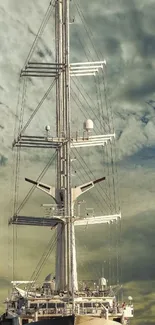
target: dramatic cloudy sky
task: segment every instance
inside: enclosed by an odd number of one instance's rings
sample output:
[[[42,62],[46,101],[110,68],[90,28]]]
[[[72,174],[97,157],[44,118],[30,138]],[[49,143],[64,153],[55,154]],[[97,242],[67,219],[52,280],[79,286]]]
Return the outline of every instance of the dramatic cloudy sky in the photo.
[[[154,78],[154,67],[155,63],[154,58],[155,47],[154,28],[154,16],[155,0],[116,0],[115,2],[111,0],[94,1],[88,0],[80,2],[86,21],[93,31],[92,37],[95,48],[103,58],[107,59],[107,70],[112,102],[116,132],[119,139],[118,146],[120,167],[120,181],[123,188],[123,207],[125,212],[129,215],[154,207],[154,190],[153,181],[154,177],[155,131],[154,87],[155,83]],[[48,5],[48,1],[34,1],[28,2],[16,0],[2,0],[0,6],[0,42],[1,46],[0,55],[0,71],[1,75],[0,84],[0,130],[1,134],[0,143],[0,150],[1,174],[7,176],[9,173],[7,167],[11,165],[11,145],[13,134],[18,92],[18,80],[20,70],[24,63],[35,35],[41,22],[42,16],[45,12]],[[75,20],[75,27],[71,25],[72,31],[73,57],[76,60],[82,56],[77,37],[77,30],[81,28],[78,15]],[[41,42],[43,47],[46,51],[54,41],[49,39],[50,33],[49,31],[47,40]],[[71,0],[72,10],[71,14],[74,19],[74,4]],[[39,91],[44,87],[40,81],[39,87]],[[87,46],[88,40],[85,41],[85,51],[87,51]],[[31,98],[33,102],[33,90],[31,90]],[[45,114],[41,116],[46,122]],[[35,122],[39,125],[39,121]],[[128,199],[130,208],[128,206]]]
[[[147,223],[143,222],[144,226],[138,228],[142,219],[149,218],[148,227],[154,227],[155,183],[155,169],[154,165],[155,157],[155,82],[154,74],[155,62],[155,38],[154,34],[155,26],[154,14],[155,10],[155,0],[79,0],[78,4],[83,11],[86,22],[91,29],[89,33],[92,37],[94,48],[91,53],[99,52],[100,59],[107,59],[107,78],[110,89],[111,100],[114,114],[114,120],[118,143],[118,157],[122,207],[124,217],[131,217],[132,223],[129,227],[134,227],[133,218],[137,218],[136,226],[142,233],[147,227]],[[0,186],[1,193],[0,198],[1,213],[0,224],[0,253],[4,255],[8,241],[7,218],[11,214],[12,183],[13,179],[12,172],[13,164],[12,145],[19,86],[19,76],[20,70],[23,66],[32,43],[37,32],[50,0],[0,0],[0,7],[0,175],[1,179]],[[90,44],[88,36],[82,29],[81,20],[78,15],[73,16],[77,1],[71,1],[71,20],[76,20],[70,25],[72,30],[72,60],[77,61],[84,59],[83,53],[89,54]],[[36,178],[42,168],[42,158],[35,153],[27,155],[22,158],[23,170],[22,179],[26,175]],[[26,114],[30,114],[46,87],[42,81],[38,81],[38,88],[32,83],[29,93],[29,102]],[[51,22],[45,36],[41,41],[41,48],[38,54],[41,58],[43,50],[49,61],[54,41],[52,37],[53,29]],[[41,133],[45,125],[53,122],[45,106],[42,114],[31,125]],[[84,52],[81,50],[78,33],[83,40]],[[0,273],[5,276],[6,270],[5,263]],[[34,202],[38,202],[36,196],[30,206],[32,210]],[[27,245],[27,236],[23,241],[26,248]],[[147,236],[148,252],[150,252],[149,240]],[[36,237],[42,233],[38,230]],[[23,185],[24,190],[30,188]],[[147,264],[150,270],[151,262]]]

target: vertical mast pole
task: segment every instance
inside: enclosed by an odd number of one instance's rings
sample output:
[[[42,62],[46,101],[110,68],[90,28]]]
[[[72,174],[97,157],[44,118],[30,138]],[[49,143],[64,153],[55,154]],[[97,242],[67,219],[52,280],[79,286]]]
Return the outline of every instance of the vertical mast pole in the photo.
[[[74,290],[75,292],[74,284],[75,278],[74,280],[74,275],[76,276],[75,272],[74,271],[75,265],[73,264],[77,261],[74,261],[75,249],[74,244],[75,246],[75,237],[74,230],[72,205],[71,184],[71,157],[70,152],[71,148],[70,143],[71,138],[70,134],[71,130],[71,121],[70,100],[70,72],[69,68],[70,62],[70,13],[69,9],[70,5],[70,1],[68,0],[63,0],[65,1],[66,9],[66,33],[65,31],[66,40],[65,44],[66,46],[65,50],[66,56],[66,106],[66,115],[68,123],[67,131],[67,136],[68,140],[67,145],[68,146],[67,151],[67,172],[68,176],[67,180],[68,182],[67,186],[68,190],[68,224],[67,233],[68,241],[67,239],[68,245],[68,263],[69,267],[68,272],[69,279],[68,280],[69,285],[72,295],[72,310],[74,314]]]
[[[65,33],[64,37],[65,41],[65,64],[66,68],[65,75],[65,84],[64,82],[65,90],[65,99],[66,121],[66,129],[67,145],[66,149],[67,171],[67,213],[68,218],[67,227],[67,249],[68,253],[67,255],[68,285],[68,289],[72,294],[72,310],[74,314],[74,298],[75,284],[77,281],[76,266],[75,239],[73,219],[72,199],[71,188],[71,152],[70,154],[71,148],[70,144],[71,138],[71,122],[70,99],[70,69],[69,71],[70,65],[70,13],[69,9],[70,5],[70,0],[63,0],[65,8],[64,9],[65,16],[64,19]]]
[[[59,68],[59,64],[64,64],[65,67],[63,52],[64,47],[63,32],[64,27],[63,14],[63,0],[55,0],[55,29],[56,47],[55,45],[56,51],[56,59],[58,74],[56,82],[56,131],[58,139],[64,135],[65,124],[64,121],[64,85],[63,87],[64,79],[64,72],[60,72]],[[67,284],[66,256],[67,252],[66,246],[65,229],[64,225],[58,225],[57,230],[57,243],[56,266],[56,287],[58,291],[66,290]],[[66,148],[62,147],[57,150],[57,177],[56,192],[57,200],[59,203],[59,208],[65,216],[66,205],[65,207],[66,198],[65,200],[66,194],[66,165],[65,149]]]
[[[64,32],[63,36],[64,48],[65,73],[64,78],[64,100],[65,98],[64,105],[65,125],[66,141],[67,139],[66,146],[66,208],[67,224],[66,231],[67,253],[67,265],[68,285],[68,292],[71,291],[72,286],[71,279],[71,262],[72,258],[71,245],[71,194],[71,168],[70,163],[71,165],[70,156],[70,83],[69,62],[70,49],[69,24],[69,0],[63,0],[63,4],[64,24]]]
[[[64,142],[61,148],[58,149],[57,154],[57,200],[59,203],[59,208],[63,209],[63,214],[66,219],[66,226],[61,228],[57,234],[57,252],[56,271],[56,275],[58,286],[58,290],[63,290],[68,289],[68,292],[72,290],[71,277],[72,270],[71,262],[72,258],[71,243],[71,226],[72,222],[71,213],[71,194],[70,149],[70,85],[69,62],[69,0],[55,0],[55,16],[56,24],[55,22],[56,38],[56,63],[63,65],[63,69],[60,73],[58,65],[58,77],[56,83],[56,115],[57,133],[57,137],[64,137]]]

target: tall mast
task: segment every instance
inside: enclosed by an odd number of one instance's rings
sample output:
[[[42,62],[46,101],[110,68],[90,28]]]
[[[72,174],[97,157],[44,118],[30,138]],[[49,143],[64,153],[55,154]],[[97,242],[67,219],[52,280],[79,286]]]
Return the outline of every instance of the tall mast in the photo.
[[[49,185],[47,186],[27,178],[25,180],[37,186],[37,188],[43,191],[54,198],[59,211],[58,218],[52,219],[49,224],[49,219],[43,224],[45,225],[57,227],[57,243],[56,266],[56,291],[62,291],[66,290],[71,291],[72,286],[71,281],[71,259],[72,261],[71,238],[70,234],[72,229],[71,222],[71,212],[72,208],[71,199],[71,183],[70,160],[70,110],[69,106],[70,98],[69,49],[69,0],[54,0],[55,14],[55,63],[38,62],[29,60],[27,60],[24,67],[21,72],[21,77],[47,77],[54,78],[53,85],[56,83],[56,136],[54,139],[47,136],[42,138],[37,136],[26,136],[21,132],[12,145],[17,147],[40,148],[52,148],[56,150],[57,154],[57,169],[56,184],[55,189]],[[34,220],[33,225],[40,225],[41,218],[37,220],[33,217],[24,218],[15,214],[10,220],[9,222],[15,224],[32,225],[30,220]],[[50,3],[49,10],[53,5],[52,0]]]
[[[69,291],[70,274],[71,270],[70,247],[70,226],[71,206],[71,202],[70,157],[70,109],[69,105],[70,97],[69,56],[69,0],[56,0],[55,5],[55,28],[56,50],[56,64],[62,65],[63,69],[56,79],[56,122],[57,138],[64,138],[64,145],[57,149],[57,184],[56,186],[58,195],[61,197],[56,200],[59,202],[59,207],[62,211],[63,216],[67,219],[66,225],[59,225],[57,231],[57,242],[59,247],[57,247],[59,254],[57,254],[57,263],[56,261],[57,268],[56,273],[58,278],[56,283],[59,283],[59,289],[66,289],[66,285]],[[61,266],[58,264],[61,263]]]
[[[51,315],[51,318],[56,316],[52,312],[57,313],[57,296],[62,290],[63,294],[58,296],[64,307],[61,312],[62,317],[68,312],[74,314],[85,314],[85,310],[89,315],[96,313],[97,317],[106,311],[106,319],[108,319],[108,311],[107,307],[105,308],[106,297],[103,290],[94,293],[93,290],[91,298],[93,304],[91,307],[92,314],[90,314],[90,307],[85,306],[90,302],[90,297],[88,293],[84,293],[78,292],[78,299],[74,299],[74,293],[78,291],[77,270],[75,243],[75,226],[83,226],[97,224],[104,224],[111,223],[120,219],[122,214],[116,209],[114,214],[94,216],[88,215],[86,216],[74,215],[74,206],[75,202],[81,195],[90,190],[97,184],[105,180],[105,176],[94,180],[90,180],[86,183],[72,188],[71,179],[71,149],[99,146],[103,147],[111,143],[115,137],[113,130],[109,126],[109,133],[92,135],[90,132],[93,128],[93,120],[87,119],[84,124],[84,131],[82,136],[76,134],[76,137],[71,136],[70,99],[70,77],[95,76],[99,71],[104,69],[107,61],[79,62],[74,62],[70,64],[69,59],[70,38],[69,35],[69,8],[70,0],[53,0],[50,3],[46,18],[53,7],[55,8],[55,62],[41,62],[31,61],[29,56],[21,73],[21,77],[49,77],[54,79],[46,93],[47,96],[54,85],[56,85],[56,134],[54,137],[49,134],[50,126],[45,126],[47,132],[45,136],[28,135],[24,134],[26,127],[19,131],[19,133],[13,144],[14,147],[40,148],[52,149],[56,150],[57,168],[55,188],[50,185],[46,184],[26,178],[24,179],[31,183],[54,199],[56,204],[55,215],[49,217],[19,216],[18,213],[20,209],[15,212],[9,223],[19,225],[40,226],[44,226],[57,229],[56,275],[56,287],[53,294],[41,298],[46,299],[46,307]],[[35,321],[39,316],[42,318],[43,313],[39,313],[37,305],[31,315],[30,310],[22,307],[19,314],[21,320],[23,315],[28,319],[34,317]],[[32,291],[30,300],[28,294],[24,292],[18,288],[18,292],[23,298],[27,297],[31,302],[33,295]],[[113,314],[110,312],[110,317],[113,315],[115,319],[122,321],[124,317],[124,311],[121,317],[117,318],[117,312],[114,307]],[[112,297],[107,296],[107,303],[111,307],[110,301],[115,303],[115,298],[112,293]],[[105,278],[101,279],[101,287],[106,284]],[[12,297],[8,304],[13,307],[13,312],[15,312],[15,306],[11,305]],[[20,298],[15,296],[15,305]],[[128,317],[133,317],[132,308]],[[43,103],[44,96],[37,107]],[[66,290],[68,293],[68,298],[66,301]],[[25,311],[29,312],[29,316],[26,316]],[[33,117],[36,110],[33,111],[31,118]],[[27,304],[25,305],[31,308],[31,304]],[[34,294],[35,300],[37,299],[36,293]],[[54,308],[48,307],[54,304]],[[72,304],[72,311],[69,310]]]
[[[71,188],[71,160],[70,152],[71,148],[75,149],[93,146],[103,146],[111,143],[116,134],[113,133],[90,136],[89,131],[92,127],[92,123],[86,126],[87,136],[79,136],[71,139],[70,120],[70,77],[89,76],[94,76],[105,67],[106,61],[80,62],[69,64],[69,0],[55,0],[55,46],[56,52],[55,59],[55,63],[39,62],[27,60],[24,68],[21,72],[21,77],[50,77],[54,78],[52,85],[56,84],[56,137],[51,137],[48,133],[47,136],[26,135],[21,132],[15,140],[13,146],[18,147],[55,149],[57,153],[57,165],[56,186],[55,188],[49,185],[26,178],[24,179],[31,183],[54,199],[58,208],[58,212],[54,217],[48,218],[28,216],[20,216],[16,214],[8,221],[13,224],[24,225],[38,226],[57,227],[57,242],[56,265],[56,292],[68,290],[68,293],[72,291],[72,297],[74,302],[74,292],[78,290],[75,242],[74,226],[94,224],[106,223],[121,217],[119,212],[113,215],[106,215],[90,218],[74,216],[74,205],[77,198],[92,188],[98,183],[106,179],[102,177],[96,180],[92,180],[75,188]],[[53,6],[51,1],[50,6]]]

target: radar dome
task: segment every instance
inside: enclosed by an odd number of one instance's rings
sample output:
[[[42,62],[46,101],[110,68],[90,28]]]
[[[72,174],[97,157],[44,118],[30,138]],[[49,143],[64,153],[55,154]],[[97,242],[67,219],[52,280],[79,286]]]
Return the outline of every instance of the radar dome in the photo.
[[[102,286],[106,286],[107,282],[107,280],[103,277],[99,279],[99,285]]]
[[[91,119],[87,119],[84,123],[84,128],[86,131],[90,131],[94,128],[94,124],[92,120]]]
[[[128,300],[131,301],[133,300],[132,296],[128,296]]]
[[[50,126],[48,125],[46,125],[45,128],[46,131],[50,131]]]

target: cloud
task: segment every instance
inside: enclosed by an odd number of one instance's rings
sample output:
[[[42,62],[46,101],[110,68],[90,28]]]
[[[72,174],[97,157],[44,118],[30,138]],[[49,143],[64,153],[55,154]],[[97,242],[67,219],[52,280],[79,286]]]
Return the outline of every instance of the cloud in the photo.
[[[81,17],[75,13],[75,24],[71,24],[71,57],[73,61],[86,60],[86,54],[96,59],[95,50],[99,51],[103,58],[107,59],[107,74],[114,114],[114,119],[116,134],[118,140],[119,162],[122,169],[121,174],[125,173],[126,167],[131,156],[133,162],[138,166],[139,153],[145,152],[145,148],[151,148],[154,144],[155,139],[154,124],[154,109],[145,102],[154,99],[154,81],[153,68],[155,61],[153,56],[154,50],[154,42],[153,28],[154,24],[153,14],[154,2],[118,0],[116,2],[103,0],[105,1],[89,1],[89,7],[87,2],[81,2],[80,6],[84,11],[85,18],[91,28],[93,47],[85,29],[81,24]],[[24,6],[20,1],[17,10],[15,0],[11,2],[6,2],[1,5],[2,18],[0,33],[0,41],[2,45],[0,63],[2,70],[3,77],[0,82],[1,105],[0,108],[1,119],[0,128],[1,135],[0,144],[1,154],[9,159],[11,165],[12,157],[11,145],[13,139],[15,119],[17,122],[16,111],[19,83],[18,85],[18,75],[24,63],[43,16],[44,10],[41,0]],[[52,104],[48,99],[27,130],[30,135],[35,132],[39,135],[44,133],[44,128],[46,124],[50,124],[53,134],[55,120],[53,104],[54,93],[52,93]],[[24,115],[24,124],[28,120],[30,113],[37,105],[47,88],[48,83],[41,80],[33,80],[28,85],[28,89],[27,105]],[[49,44],[53,45],[53,40],[49,43],[51,39],[51,32],[46,30],[44,36],[40,41],[35,55],[41,60],[44,54],[48,61],[51,54]],[[22,157],[23,168],[37,161],[40,168],[45,161],[44,153],[36,150],[30,151],[24,150]],[[82,128],[83,119],[83,115],[79,113],[79,106],[75,110],[76,116],[76,120],[79,124],[79,129]],[[95,94],[94,83],[84,83],[87,92]],[[95,171],[96,169],[96,155],[93,150],[90,155]],[[76,8],[71,2],[71,17]],[[140,183],[139,172],[134,175]],[[90,114],[90,110],[84,106],[85,112]],[[29,167],[29,174],[33,173],[33,167]],[[138,209],[138,202],[133,208]],[[79,38],[84,46],[83,51]],[[90,48],[93,48],[91,53],[89,53]],[[77,97],[81,98],[79,92]],[[126,185],[123,182],[123,189]],[[139,194],[138,201],[141,199]],[[125,207],[125,213],[128,213]],[[11,8],[9,12],[7,8]],[[128,185],[128,180],[125,179]],[[124,204],[126,207],[126,200]]]
[[[154,57],[155,51],[155,21],[154,17],[155,5],[155,0],[96,0],[79,0],[85,20],[91,28],[88,34],[81,24],[81,18],[74,12],[76,8],[72,0],[70,3],[71,7],[71,18],[75,16],[75,23],[70,25],[71,29],[71,61],[85,61],[89,58],[98,59],[97,52],[100,58],[107,60],[107,77],[113,110],[119,155],[119,173],[122,214],[126,221],[125,230],[123,230],[123,252],[125,260],[124,269],[124,280],[153,278],[155,266],[152,262],[154,239],[154,212],[155,172],[154,168],[155,148],[155,124],[154,113],[155,88],[154,75],[155,61]],[[14,124],[19,121],[16,112],[18,98],[19,82],[18,84],[20,70],[23,66],[48,4],[50,0],[34,0],[29,2],[18,0],[9,0],[0,2],[0,42],[1,46],[0,57],[0,68],[2,76],[0,82],[0,165],[6,168],[0,168],[1,181],[0,185],[2,194],[0,198],[1,212],[1,253],[7,261],[7,242],[9,237],[11,242],[12,228],[8,232],[7,219],[12,216],[11,201],[13,184],[12,179],[12,144],[14,132]],[[21,160],[21,169],[19,175],[20,190],[19,196],[20,203],[30,189],[30,184],[23,181],[25,176],[33,179],[37,178],[48,158],[49,153],[32,149],[32,151],[24,151]],[[36,241],[39,245],[42,237],[43,246],[51,234],[50,230],[33,229],[18,227],[18,249],[22,249],[17,252],[18,260],[23,264],[21,257],[28,242],[27,254],[24,265],[16,264],[20,275],[21,271],[30,272],[29,264],[32,248],[36,249]],[[27,130],[30,135],[35,131],[38,135],[43,134],[45,125],[51,125],[51,132],[55,133],[54,94],[53,92]],[[28,119],[32,111],[36,107],[48,86],[47,81],[40,80],[28,82],[27,106],[24,113],[24,124]],[[54,44],[52,19],[49,26],[39,44],[34,55],[39,60],[43,59],[50,60]],[[41,204],[50,202],[49,198],[36,190],[29,202],[22,210],[23,214],[42,215]],[[99,253],[91,251],[91,255],[94,260],[96,255],[96,265],[100,268],[100,261],[103,254],[100,250],[103,234],[100,227],[99,232],[93,229],[94,241]],[[102,160],[98,171],[99,153],[92,150],[87,156],[87,168],[91,162],[95,173],[104,172]],[[90,108],[82,107],[83,102],[78,107],[73,107],[80,132],[82,128],[83,116],[78,110],[83,108],[84,112],[91,115]],[[93,83],[84,81],[85,90],[93,97],[96,93],[96,89]],[[54,169],[46,175],[43,181],[54,185]],[[96,193],[92,192],[87,198],[91,207],[96,201]],[[92,233],[90,229],[89,236],[81,235],[83,240],[90,239],[90,245],[92,249]],[[80,183],[90,176],[88,170],[88,175],[83,175],[78,179]],[[6,275],[6,261],[2,273]],[[76,165],[73,165],[72,173],[76,172]],[[91,106],[94,111],[95,107],[92,100]],[[81,98],[79,90],[76,95]],[[92,38],[92,44],[89,38],[90,33]],[[32,262],[36,263],[33,255]],[[89,246],[85,252],[89,253]],[[1,282],[6,282],[2,277]],[[100,113],[96,112],[97,118]],[[131,264],[134,265],[131,271]],[[38,256],[36,251],[36,261]]]
[[[154,99],[154,81],[153,68],[155,64],[154,55],[155,48],[154,43],[154,36],[153,32],[155,25],[153,17],[154,2],[118,0],[116,2],[103,0],[105,1],[89,1],[89,8],[86,3],[80,2],[80,8],[83,10],[86,20],[93,31],[91,35],[95,49],[92,49],[91,55],[95,58],[95,51],[99,51],[101,56],[107,59],[109,83],[114,113],[116,132],[118,132],[120,152],[120,158],[131,155],[143,147],[152,145],[154,140],[153,133],[154,121],[150,122],[152,118],[152,114],[147,114],[148,124],[145,128],[141,121],[148,111],[145,101],[151,98]],[[44,10],[41,1],[32,3],[23,7],[19,2],[17,10],[15,1],[11,2],[1,4],[1,14],[3,18],[1,22],[0,36],[1,48],[1,58],[0,63],[3,76],[3,80],[1,80],[1,99],[2,105],[1,116],[3,121],[3,125],[2,135],[5,140],[5,146],[9,146],[11,141],[9,134],[13,134],[12,127],[15,121],[15,114],[18,91],[18,75],[25,60],[41,21]],[[79,42],[81,39],[85,51],[88,55],[92,46],[87,33],[81,24],[82,16],[75,13],[76,6],[71,3],[71,16],[73,11],[75,15],[75,24],[71,25],[71,44],[73,48],[71,55],[74,60],[85,59],[85,54]],[[25,117],[29,116],[29,109],[33,109],[36,105],[35,99],[42,90],[46,86],[40,81],[34,82],[34,87],[29,88],[29,102]],[[52,37],[46,29],[44,38],[40,40],[39,46],[36,52],[40,58],[44,55],[49,58],[51,54],[48,40]],[[43,132],[43,121],[50,120],[50,114],[43,111],[33,123],[33,129],[38,128],[40,132]],[[135,110],[135,115],[131,114],[131,118],[129,114]],[[2,143],[3,150],[5,155],[5,149]]]
[[[146,148],[151,148],[154,144],[155,139],[154,124],[154,109],[146,103],[149,100],[154,100],[154,81],[153,68],[155,64],[154,55],[154,36],[153,32],[155,25],[153,12],[154,6],[154,1],[137,1],[117,0],[116,2],[103,0],[98,2],[90,1],[80,2],[80,6],[84,13],[86,21],[91,28],[93,47],[86,31],[81,24],[81,17],[75,13],[75,24],[71,24],[71,44],[73,47],[71,50],[71,58],[78,61],[81,59],[86,60],[86,54],[96,59],[95,50],[100,52],[101,57],[107,59],[107,74],[114,114],[114,120],[119,149],[119,159],[125,166],[125,162],[130,157],[135,158],[136,153],[141,152]],[[13,138],[13,131],[16,118],[16,106],[18,94],[18,78],[20,70],[24,63],[43,16],[44,12],[44,7],[49,4],[47,0],[43,7],[41,0],[24,6],[20,1],[16,9],[17,4],[15,0],[2,3],[0,8],[2,17],[0,33],[1,51],[0,63],[3,76],[0,82],[1,105],[0,108],[1,119],[0,128],[1,135],[0,144],[1,153],[4,157],[8,157],[11,163],[11,146]],[[35,131],[38,134],[44,134],[44,128],[46,124],[50,124],[53,134],[54,130],[55,117],[53,118],[54,109],[49,99],[40,111],[27,131],[31,134]],[[33,81],[28,86],[28,101],[24,116],[24,124],[27,120],[31,111],[35,108],[48,85],[41,80]],[[46,30],[43,38],[41,39],[35,55],[41,60],[45,54],[47,60],[49,60],[54,39],[50,42],[52,32]],[[28,160],[33,161],[43,160],[43,155],[34,150],[29,152],[25,151],[23,155],[23,163],[27,164]],[[80,115],[75,118],[81,126],[83,121],[78,109],[74,111]],[[95,85],[90,83],[86,85],[86,90],[90,92],[90,88]],[[71,1],[71,17],[76,8]],[[79,38],[81,39],[84,46],[84,51],[80,45]],[[92,93],[94,96],[95,91],[92,87]],[[91,47],[93,48],[91,53],[88,53]],[[50,49],[49,44],[52,45]]]
[[[125,282],[132,281],[146,281],[154,280],[155,261],[152,258],[152,251],[149,247],[154,247],[155,243],[154,235],[154,231],[153,231],[155,223],[154,218],[155,211],[153,210],[145,213],[135,215],[129,218],[123,222],[123,230],[121,236],[121,242],[123,245],[118,248],[118,252],[122,254],[122,276],[121,281]],[[83,236],[83,230],[81,229],[77,230],[78,246],[79,269],[81,274],[87,274],[89,269],[89,275],[92,279],[100,276],[99,273],[103,266],[103,259],[101,259],[101,253],[104,257],[105,261],[104,265],[105,277],[109,278],[109,274],[108,261],[109,261],[108,250],[109,241],[108,236],[108,227],[106,230],[101,226],[97,226],[93,227],[93,235],[96,240],[92,242],[91,230],[88,235]],[[114,268],[114,276],[116,276],[116,263],[115,259],[116,249],[112,250],[113,245],[111,248],[111,268]],[[95,264],[95,268],[93,268],[93,263],[90,264],[91,256]],[[116,238],[113,237],[111,240],[114,246]],[[103,237],[105,241],[103,246]],[[118,276],[120,278],[120,272]]]
[[[117,3],[110,1],[102,3],[89,1],[89,9],[85,6],[85,13],[86,21],[90,24],[93,35],[93,43],[96,50],[100,53],[99,55],[107,59],[107,67],[108,79],[114,112],[114,119],[116,130],[119,140],[120,160],[126,156],[131,155],[145,147],[153,144],[154,138],[154,112],[146,105],[146,101],[151,98],[154,99],[154,91],[155,87],[154,78],[154,66],[155,62],[154,58],[155,42],[153,31],[155,27],[155,23],[153,17],[154,2],[140,1],[134,1],[117,1]],[[87,41],[84,49],[88,49],[90,45]],[[93,56],[94,50],[91,51]],[[86,38],[83,33],[83,37]]]

